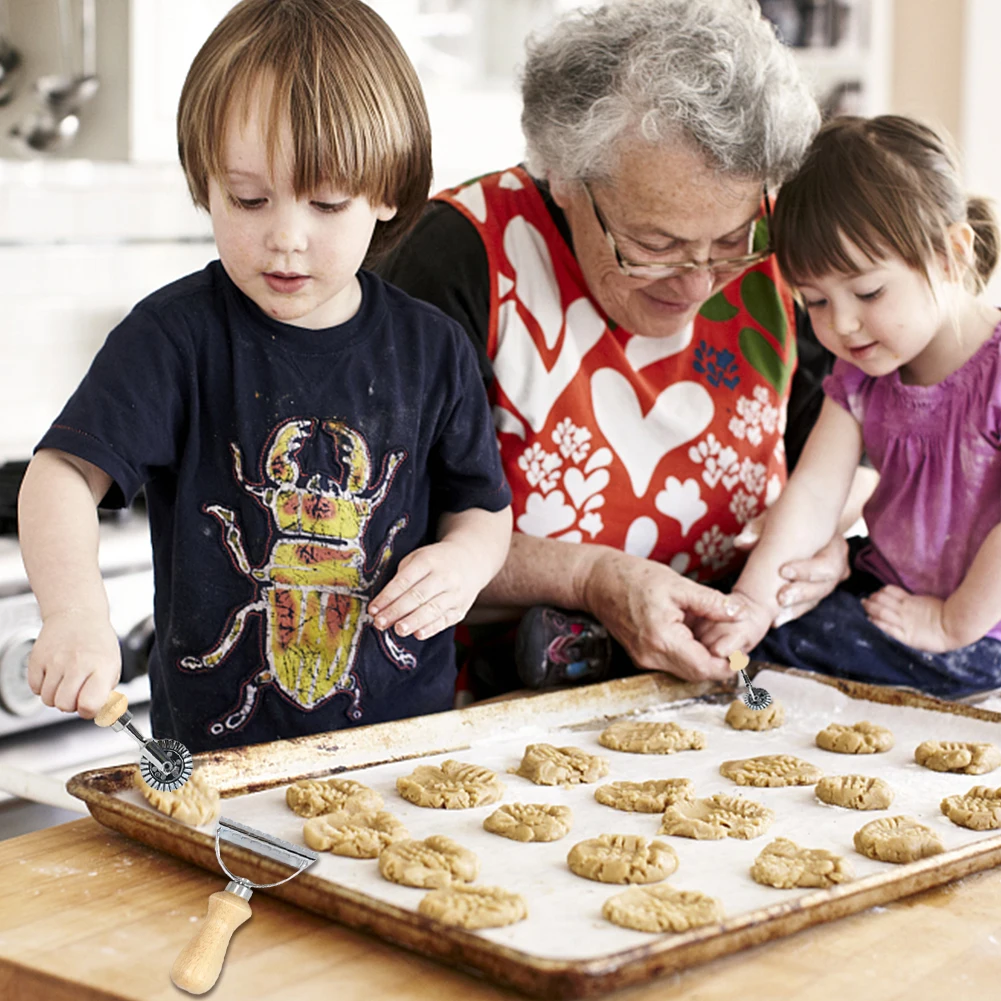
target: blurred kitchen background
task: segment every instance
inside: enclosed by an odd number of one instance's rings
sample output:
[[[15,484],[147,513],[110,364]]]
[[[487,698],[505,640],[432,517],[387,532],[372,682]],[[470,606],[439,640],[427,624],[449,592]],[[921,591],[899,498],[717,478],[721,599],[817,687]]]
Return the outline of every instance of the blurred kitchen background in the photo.
[[[136,757],[137,747],[126,737],[47,709],[26,689],[25,660],[39,621],[20,564],[13,519],[18,476],[35,443],[75,386],[109,330],[140,297],[215,257],[208,218],[193,208],[175,155],[174,114],[183,78],[194,54],[232,0],[0,0],[0,788],[0,839],[72,818],[83,810],[62,791],[62,781],[75,771]],[[800,61],[826,113],[916,113],[951,133],[963,155],[968,187],[982,193],[1001,196],[1001,165],[996,88],[997,39],[1001,38],[1001,0],[760,0],[762,8]],[[437,188],[519,160],[522,154],[516,77],[525,34],[577,0],[368,0],[400,35],[424,82],[432,121]],[[147,736],[145,654],[150,640],[152,589],[146,526],[140,510],[103,521],[102,561],[125,657],[124,688]],[[1001,303],[1001,279],[990,290]]]

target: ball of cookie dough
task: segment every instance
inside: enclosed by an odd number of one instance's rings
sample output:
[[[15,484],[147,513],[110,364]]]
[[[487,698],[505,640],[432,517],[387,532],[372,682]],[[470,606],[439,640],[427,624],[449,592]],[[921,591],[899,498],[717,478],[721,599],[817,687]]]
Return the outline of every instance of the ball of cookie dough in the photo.
[[[633,887],[608,899],[603,906],[602,914],[605,919],[619,926],[639,931],[655,933],[671,932],[680,933],[698,927],[722,921],[725,915],[719,901],[697,891],[676,889],[667,884]]]
[[[594,782],[608,774],[609,767],[608,760],[575,747],[558,748],[550,744],[540,743],[527,746],[521,763],[514,773],[540,785],[571,785]]]
[[[924,741],[915,749],[915,759],[918,764],[931,770],[957,772],[968,774],[982,774],[992,771],[1001,765],[1001,753],[994,744],[986,742]]]
[[[967,793],[944,798],[940,805],[941,811],[956,825],[979,831],[1001,828],[1001,788],[992,788],[978,785],[970,789]]]
[[[399,820],[387,811],[376,811],[364,812],[347,809],[329,813],[307,820],[303,828],[303,837],[307,845],[317,851],[329,851],[333,854],[355,858],[377,858],[383,849],[394,842],[409,838],[409,832]]]
[[[291,784],[286,791],[286,805],[298,815],[307,818],[347,809],[365,811],[382,810],[383,800],[378,792],[354,780],[339,778],[325,779],[304,779]]]
[[[483,821],[484,830],[521,842],[548,842],[558,840],[568,833],[572,825],[572,813],[571,808],[561,805],[515,803],[502,805]]]
[[[661,813],[669,806],[677,802],[694,798],[695,788],[693,781],[686,778],[673,778],[639,782],[619,781],[598,787],[595,791],[595,798],[599,803],[627,812]]]
[[[821,778],[823,773],[813,765],[792,755],[778,754],[726,761],[719,768],[720,773],[737,784],[759,787],[781,787],[799,785],[813,785]]]
[[[502,798],[505,786],[494,772],[486,768],[449,759],[442,762],[441,766],[419,765],[411,775],[398,777],[396,784],[397,790],[403,798],[420,807],[451,809],[467,809],[496,802]]]
[[[859,775],[825,776],[816,783],[815,793],[822,802],[850,809],[863,810],[878,810],[887,809],[892,803],[894,795],[890,786],[882,778]]]
[[[874,860],[896,863],[908,863],[943,852],[945,848],[937,834],[911,817],[895,816],[874,820],[863,826],[854,836],[854,847],[862,854]]]
[[[469,886],[461,884],[455,884],[447,888],[432,890],[419,903],[417,912],[447,924],[468,929],[481,929],[505,926],[527,918],[527,907],[524,900],[520,895],[495,886]]]
[[[609,883],[649,883],[663,880],[677,869],[678,859],[674,849],[664,842],[652,841],[637,835],[602,835],[576,844],[568,853],[567,862],[570,868],[575,874],[588,879]]]
[[[405,885],[429,889],[448,887],[454,882],[472,882],[477,877],[479,861],[476,855],[453,840],[443,835],[434,835],[423,840],[403,840],[392,843],[382,851],[378,858],[379,871],[383,877],[390,881]]]
[[[824,849],[813,849],[803,848],[786,838],[777,838],[763,849],[751,867],[750,874],[757,883],[778,888],[824,888],[851,880],[853,876],[852,869],[844,858]]]
[[[778,701],[774,699],[769,706],[762,710],[755,710],[750,708],[740,699],[736,699],[730,705],[726,714],[725,721],[730,727],[739,730],[763,731],[777,728],[784,723],[784,706]]]
[[[886,728],[867,721],[862,721],[851,725],[832,723],[818,733],[816,737],[816,745],[828,751],[846,754],[861,754],[882,753],[890,750],[894,745],[894,738],[892,732]]]
[[[220,815],[220,796],[218,790],[210,786],[198,771],[194,772],[185,784],[175,791],[163,791],[155,790],[146,783],[137,768],[135,775],[135,785],[150,804],[160,812],[190,826],[199,826],[210,823]]]
[[[624,720],[614,723],[601,732],[598,739],[600,744],[610,749],[626,752],[648,754],[669,754],[685,750],[702,750],[706,745],[704,733],[694,730],[687,730],[672,722],[649,722]]]
[[[706,798],[678,802],[668,807],[664,812],[659,833],[686,837],[698,840],[718,840],[728,837],[748,840],[760,836],[771,825],[775,816],[773,811],[759,803],[739,797],[716,794]]]

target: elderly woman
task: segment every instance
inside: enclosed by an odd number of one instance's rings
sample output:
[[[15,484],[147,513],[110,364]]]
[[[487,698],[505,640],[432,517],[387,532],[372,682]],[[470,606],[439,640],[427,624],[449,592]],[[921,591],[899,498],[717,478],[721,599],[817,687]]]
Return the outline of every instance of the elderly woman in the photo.
[[[719,582],[742,562],[734,538],[777,496],[785,480],[787,452],[798,451],[814,418],[812,395],[823,371],[793,375],[798,351],[793,305],[767,249],[768,194],[795,169],[818,124],[818,112],[791,59],[751,0],[623,0],[569,15],[530,44],[522,81],[527,161],[437,194],[413,233],[381,270],[392,282],[440,307],[464,325],[479,351],[494,410],[498,442],[514,497],[516,529],[506,566],[481,597],[478,607],[505,610],[557,605],[563,613],[534,609],[521,625],[521,660],[564,664],[557,681],[594,666],[610,632],[636,665],[694,679],[727,676],[729,666],[697,643],[687,625],[696,617],[724,618],[740,613],[721,592],[697,582]],[[812,560],[789,568],[786,602],[800,613],[829,591],[845,571],[844,548],[834,543]]]

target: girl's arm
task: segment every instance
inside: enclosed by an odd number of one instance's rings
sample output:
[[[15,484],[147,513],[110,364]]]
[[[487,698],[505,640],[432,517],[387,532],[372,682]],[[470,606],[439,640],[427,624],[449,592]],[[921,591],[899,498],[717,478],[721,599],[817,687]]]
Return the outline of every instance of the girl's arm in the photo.
[[[916,649],[932,653],[940,653],[964,647],[982,638],[1001,618],[1001,576],[996,572],[1001,558],[1001,525],[997,525],[985,538],[960,586],[945,600],[929,595],[914,595],[899,587],[888,585],[862,602],[871,620],[893,638]]]
[[[90,717],[100,709],[120,675],[120,653],[117,637],[109,621],[108,603],[98,564],[99,536],[97,506],[112,483],[107,473],[90,463],[54,449],[42,449],[32,458],[20,489],[18,507],[19,538],[24,565],[44,622],[29,659],[28,682],[46,705]]]
[[[751,553],[733,591],[748,599],[751,614],[735,624],[716,624],[699,632],[703,642],[720,657],[735,649],[753,646],[764,634],[780,609],[778,592],[786,582],[779,569],[788,561],[809,557],[829,540],[836,530],[850,490],[863,448],[860,425],[846,410],[830,399],[825,399],[822,409],[794,472],[781,496],[769,511],[761,540]]]
[[[513,525],[511,507],[506,507],[497,513],[474,507],[458,513],[445,513],[439,520],[439,541],[413,551],[401,560],[395,576],[369,603],[369,611],[379,629],[393,628],[399,636],[414,634],[421,641],[461,621],[477,596],[503,565],[510,543]]]

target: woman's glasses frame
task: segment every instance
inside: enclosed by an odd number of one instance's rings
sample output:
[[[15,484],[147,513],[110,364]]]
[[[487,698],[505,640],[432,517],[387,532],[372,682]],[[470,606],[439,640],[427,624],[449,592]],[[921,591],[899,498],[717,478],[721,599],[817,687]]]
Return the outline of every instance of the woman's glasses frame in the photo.
[[[595,217],[616,260],[619,271],[627,277],[654,280],[672,278],[705,270],[711,273],[716,280],[733,277],[769,257],[773,252],[770,243],[760,250],[738,257],[701,261],[666,261],[634,262],[624,256],[597,205],[587,182],[581,181]],[[764,219],[769,235],[771,231],[771,220],[770,201],[766,185],[763,186]],[[750,227],[749,242],[753,241],[757,222]]]

